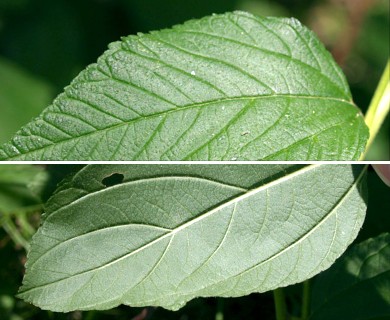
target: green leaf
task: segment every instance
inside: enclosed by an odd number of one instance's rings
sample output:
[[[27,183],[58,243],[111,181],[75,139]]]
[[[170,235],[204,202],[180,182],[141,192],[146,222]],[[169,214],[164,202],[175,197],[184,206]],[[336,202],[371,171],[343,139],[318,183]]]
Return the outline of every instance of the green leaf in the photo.
[[[176,310],[195,297],[221,296],[225,297],[246,295],[252,292],[263,292],[302,281],[329,267],[355,238],[362,224],[365,213],[364,187],[365,167],[360,165],[156,165],[88,165],[60,187],[48,203],[44,222],[34,237],[28,257],[27,270],[19,296],[43,309],[62,311],[112,308],[122,303],[132,306],[159,306]]]
[[[318,277],[314,283],[312,294],[312,314],[310,319],[315,320],[325,319],[346,320],[389,319],[390,315],[390,234],[386,233],[374,238],[370,239],[352,247],[329,269]]]
[[[244,12],[234,12],[190,21],[171,29],[123,38],[122,42],[112,43],[96,64],[88,66],[39,117],[20,130],[11,141],[0,148],[0,159],[17,160],[280,160],[343,160],[358,159],[366,144],[368,131],[360,112],[353,102],[344,75],[315,35],[294,19],[260,18]]]

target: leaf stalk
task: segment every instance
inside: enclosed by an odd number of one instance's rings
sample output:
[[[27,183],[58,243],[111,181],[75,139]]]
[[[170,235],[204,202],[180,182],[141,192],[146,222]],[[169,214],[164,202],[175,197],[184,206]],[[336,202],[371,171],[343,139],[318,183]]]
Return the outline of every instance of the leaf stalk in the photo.
[[[362,154],[361,159],[362,160],[366,157],[367,153],[375,138],[383,122],[390,110],[390,58],[388,61],[372,99],[365,117],[365,121],[370,131],[370,136],[366,146],[365,152]]]
[[[217,310],[215,318],[215,320],[224,320],[224,315],[223,311],[224,305],[224,300],[222,298],[218,298],[217,301]]]
[[[287,308],[285,300],[285,295],[283,289],[284,288],[278,288],[274,290],[273,291],[274,299],[276,315],[276,320],[286,320],[288,319]]]
[[[311,290],[310,279],[309,279],[303,282],[303,291],[302,310],[302,320],[307,320],[309,316],[310,310],[310,292]]]
[[[1,222],[1,224],[10,237],[14,242],[15,244],[19,245],[25,249],[27,251],[29,251],[30,245],[28,241],[24,238],[15,225],[12,220],[9,216],[4,216]]]

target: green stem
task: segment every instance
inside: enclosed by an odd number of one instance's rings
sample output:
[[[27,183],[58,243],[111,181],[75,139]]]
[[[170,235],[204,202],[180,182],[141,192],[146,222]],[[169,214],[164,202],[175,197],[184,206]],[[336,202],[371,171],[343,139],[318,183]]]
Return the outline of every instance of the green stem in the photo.
[[[28,220],[26,216],[27,214],[26,212],[22,212],[18,214],[16,214],[16,216],[17,222],[21,229],[23,236],[29,239],[30,238],[32,237],[36,230],[34,229]]]
[[[97,312],[98,311],[92,310],[91,311],[87,311],[85,316],[85,320],[93,320]]]
[[[3,212],[3,215],[13,216],[21,212],[25,212],[27,214],[35,213],[36,211],[44,209],[43,208],[43,204],[37,203],[39,204],[35,204],[18,208],[17,211],[18,212],[13,211],[9,211]]]
[[[215,318],[215,320],[223,320],[224,318],[223,310],[224,306],[224,300],[222,298],[218,298],[217,301],[217,310]]]
[[[274,299],[276,315],[276,320],[286,320],[288,319],[287,314],[287,307],[285,301],[285,297],[284,293],[283,288],[279,288],[274,290],[273,291]]]
[[[4,216],[1,222],[5,230],[11,238],[15,243],[21,246],[27,251],[28,251],[30,246],[28,242],[21,234],[18,230],[10,217],[6,216]]]
[[[310,279],[309,279],[303,282],[303,292],[302,311],[302,320],[307,320],[309,316],[310,310],[310,290],[311,292],[310,283]]]
[[[378,132],[383,122],[390,110],[390,59],[389,59],[379,82],[366,114],[365,117],[365,121],[370,131],[370,135],[369,139],[367,143],[366,149],[361,158],[361,160],[364,159]]]

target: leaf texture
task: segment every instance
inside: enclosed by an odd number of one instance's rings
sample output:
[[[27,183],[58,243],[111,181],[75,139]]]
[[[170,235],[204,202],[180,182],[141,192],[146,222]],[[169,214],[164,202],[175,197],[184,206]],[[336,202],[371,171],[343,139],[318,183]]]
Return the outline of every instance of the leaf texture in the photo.
[[[60,187],[48,203],[44,222],[33,239],[32,248],[28,255],[27,270],[19,296],[41,308],[56,311],[107,309],[122,304],[133,306],[159,306],[176,310],[195,297],[220,296],[224,297],[241,296],[254,292],[263,292],[302,281],[329,267],[354,239],[362,224],[365,213],[364,185],[365,167],[360,165],[194,165],[88,165]]]
[[[384,233],[377,237],[365,241],[351,248],[329,269],[318,277],[314,283],[312,294],[312,316],[308,319],[315,320],[327,319],[342,320],[353,320],[386,319],[390,318],[390,233]]]
[[[112,43],[96,64],[88,66],[41,115],[19,131],[12,140],[0,148],[0,159],[15,160],[344,160],[358,159],[364,149],[368,136],[368,130],[358,109],[353,103],[344,75],[314,34],[294,19],[256,17],[245,12],[233,12],[190,21],[166,30],[126,37],[120,42]]]

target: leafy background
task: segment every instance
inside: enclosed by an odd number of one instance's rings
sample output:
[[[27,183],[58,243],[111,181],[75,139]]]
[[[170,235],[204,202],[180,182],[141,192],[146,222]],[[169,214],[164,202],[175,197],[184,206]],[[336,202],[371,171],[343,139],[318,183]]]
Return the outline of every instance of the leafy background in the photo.
[[[0,320],[43,319],[69,319],[73,320],[84,319],[88,320],[103,319],[125,319],[140,320],[145,318],[138,317],[145,309],[122,306],[106,311],[73,312],[65,314],[43,311],[14,297],[21,283],[24,270],[23,265],[26,260],[26,253],[25,249],[28,245],[27,241],[38,227],[42,208],[41,203],[51,195],[59,182],[70,173],[80,169],[80,165],[16,165],[0,166],[0,285]],[[228,299],[202,298],[196,299],[190,302],[183,308],[176,312],[171,312],[160,308],[151,310],[151,319],[167,320],[174,319],[184,320],[188,319],[222,320],[219,313],[223,312],[223,320],[254,319],[275,319],[273,298],[272,292],[260,294],[252,294],[245,297]],[[380,179],[371,167],[368,167],[368,208],[366,220],[355,244],[390,230],[390,202],[388,201],[389,189]],[[285,289],[289,311],[295,316],[300,316],[302,284],[296,284]],[[315,285],[317,276],[311,281]]]
[[[214,0],[198,0],[195,6],[192,1],[174,0],[159,1],[155,0],[86,0],[82,1],[70,0],[0,0],[0,143],[7,141],[20,127],[39,114],[63,88],[88,64],[95,62],[110,42],[118,40],[122,36],[169,27],[192,18],[239,9],[266,16],[294,16],[314,30],[333,54],[346,73],[356,104],[365,112],[389,55],[388,26],[389,22],[389,0]],[[367,157],[368,160],[390,160],[390,120],[388,116],[381,132]]]

